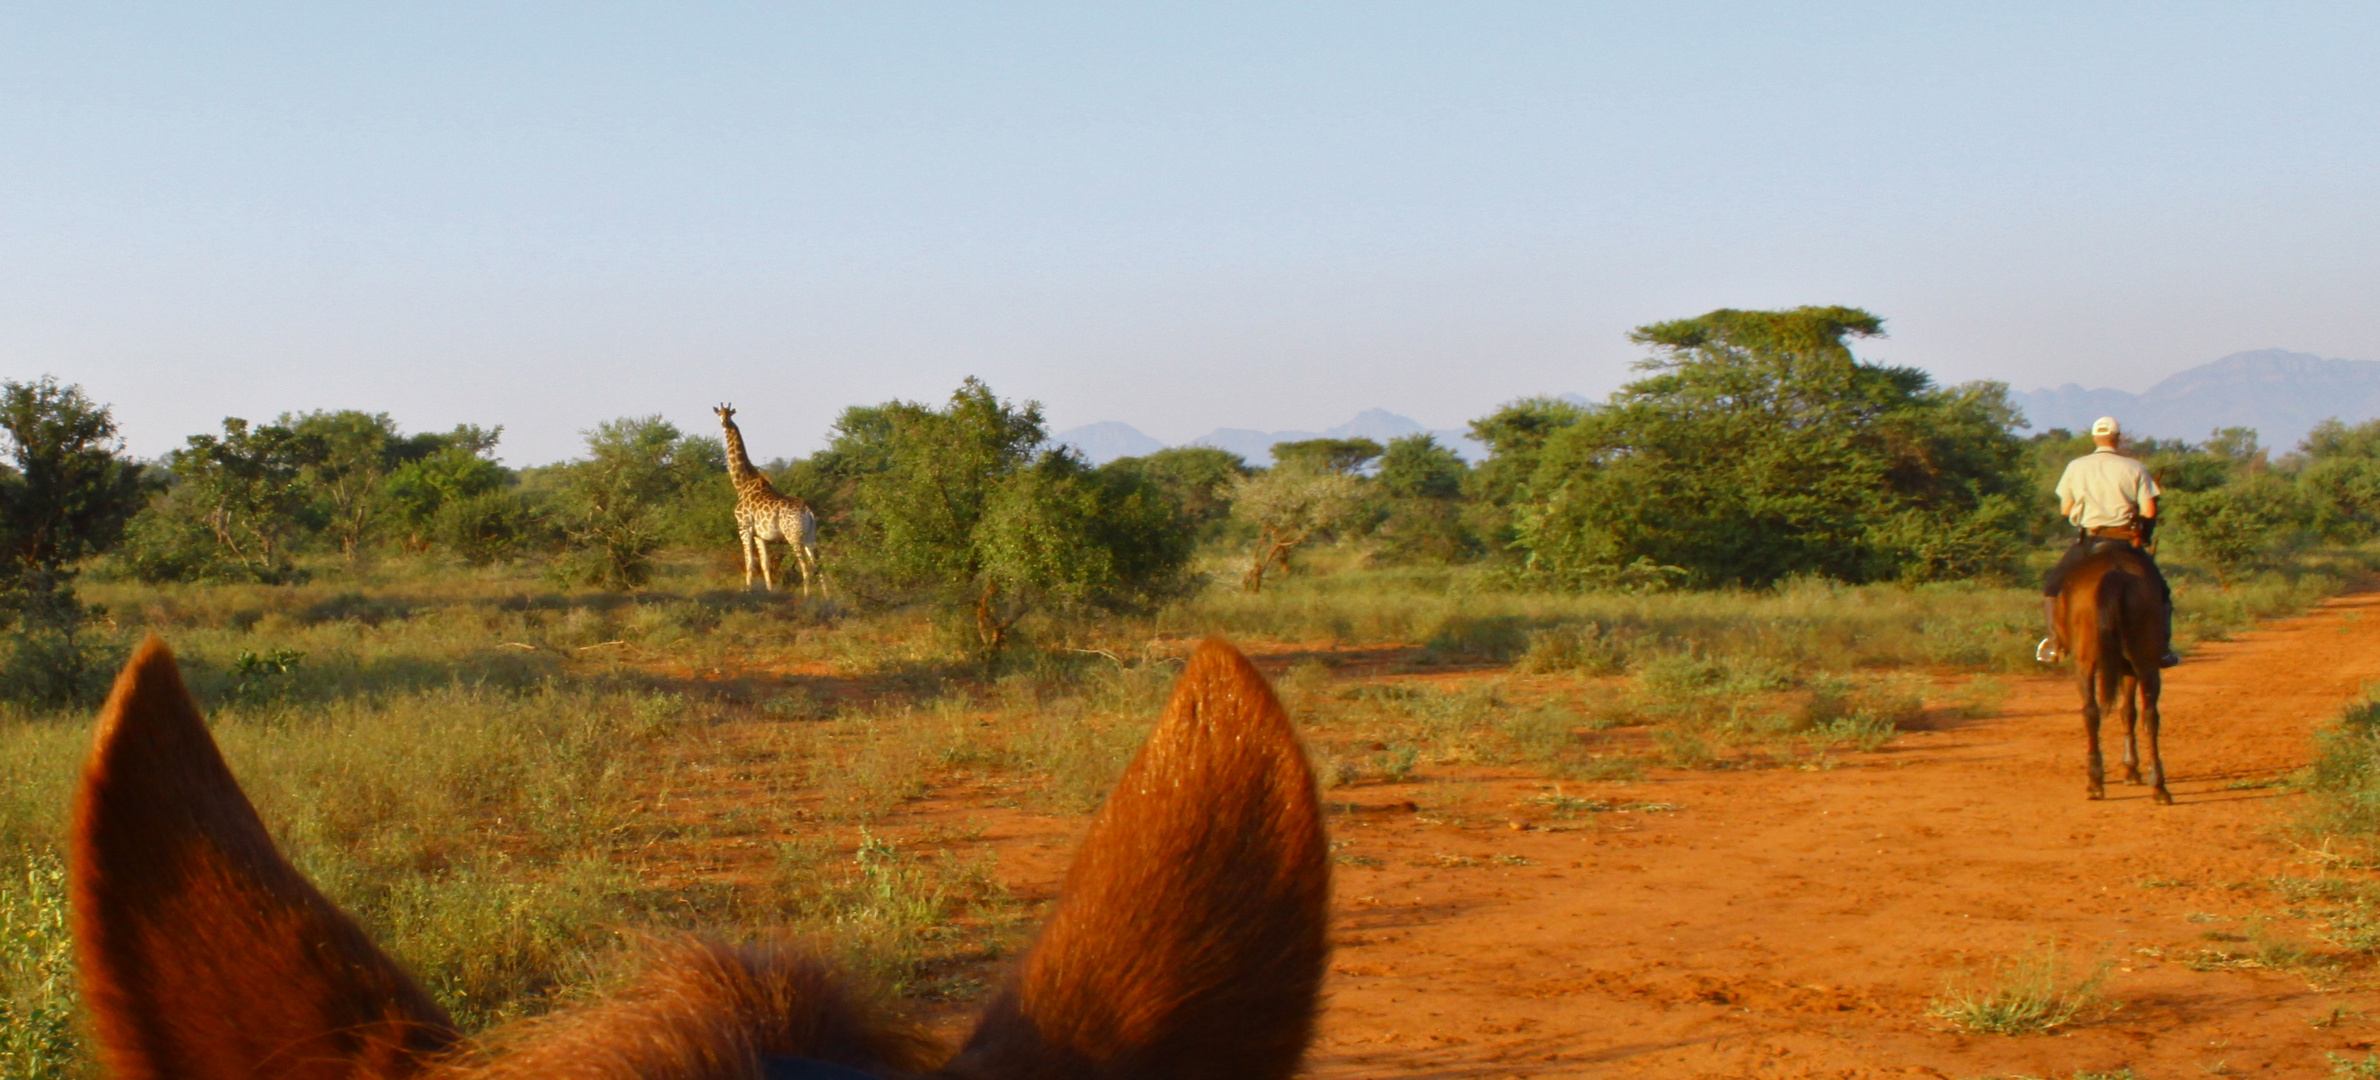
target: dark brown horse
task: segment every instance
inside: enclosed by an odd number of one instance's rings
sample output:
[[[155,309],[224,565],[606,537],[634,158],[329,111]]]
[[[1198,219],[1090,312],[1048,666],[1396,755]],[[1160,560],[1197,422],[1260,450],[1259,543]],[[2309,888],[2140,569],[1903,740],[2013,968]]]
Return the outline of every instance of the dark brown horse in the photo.
[[[2142,784],[2139,731],[2145,727],[2148,780],[2155,803],[2171,805],[2159,748],[2161,673],[2159,661],[2169,644],[2161,592],[2146,557],[2126,543],[2113,542],[2087,558],[2065,579],[2059,599],[2061,626],[2075,665],[2088,743],[2088,797],[2104,798],[2104,769],[2100,736],[2102,717],[2120,705],[2125,731],[2125,782]]]
[[[473,1040],[465,1037],[428,996],[280,854],[217,750],[166,649],[152,638],[124,670],[104,710],[76,806],[71,890],[81,978],[101,1059],[118,1080],[843,1080],[873,1077],[1074,1080],[1217,1077],[1281,1080],[1297,1071],[1312,1030],[1327,952],[1328,857],[1314,784],[1304,753],[1271,689],[1242,655],[1216,640],[1202,645],[1183,673],[1162,719],[1091,825],[1039,940],[956,1054],[936,1050],[916,1026],[888,1013],[809,953],[689,941],[661,951],[644,980],[613,997]]]

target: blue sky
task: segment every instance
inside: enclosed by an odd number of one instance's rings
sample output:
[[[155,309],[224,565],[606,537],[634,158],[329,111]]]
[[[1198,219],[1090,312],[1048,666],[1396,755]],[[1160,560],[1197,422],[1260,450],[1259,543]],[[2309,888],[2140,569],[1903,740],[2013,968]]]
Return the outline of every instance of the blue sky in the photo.
[[[0,3],[0,377],[57,374],[113,404],[135,452],[156,454],[227,416],[344,406],[391,412],[410,429],[503,423],[511,462],[557,460],[598,419],[655,412],[708,431],[712,402],[735,401],[758,456],[807,453],[846,404],[945,396],[965,374],[1045,405],[1056,428],[1114,418],[1175,441],[1219,427],[1320,428],[1377,405],[1447,428],[1530,392],[1606,392],[1628,378],[1630,326],[1722,307],[1859,304],[1887,318],[1891,335],[1864,352],[1943,377],[2142,388],[2171,372],[2251,347],[2380,360],[2380,7],[2369,5],[1438,4],[1256,5],[43,5]]]

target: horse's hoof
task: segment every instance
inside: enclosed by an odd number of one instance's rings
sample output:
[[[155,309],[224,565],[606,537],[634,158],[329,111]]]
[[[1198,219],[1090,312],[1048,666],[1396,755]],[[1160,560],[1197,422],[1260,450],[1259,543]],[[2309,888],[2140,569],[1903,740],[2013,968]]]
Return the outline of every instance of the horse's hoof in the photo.
[[[2087,798],[2091,800],[2103,800],[2105,797],[2104,789],[2099,787],[2093,787],[2087,791]]]
[[[2159,805],[2173,805],[2174,801],[2169,792],[2159,787],[2153,794],[2153,801]]]

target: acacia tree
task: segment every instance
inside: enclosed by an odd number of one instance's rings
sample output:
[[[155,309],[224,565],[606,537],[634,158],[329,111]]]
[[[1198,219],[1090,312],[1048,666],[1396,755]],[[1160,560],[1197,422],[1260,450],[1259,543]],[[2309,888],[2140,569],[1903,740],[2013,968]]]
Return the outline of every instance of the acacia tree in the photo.
[[[1314,472],[1332,472],[1353,475],[1384,453],[1382,445],[1368,438],[1320,438],[1273,443],[1270,449],[1276,465]]]
[[[1344,472],[1283,465],[1262,473],[1237,479],[1231,486],[1231,514],[1254,528],[1258,537],[1242,580],[1242,588],[1249,593],[1260,593],[1267,571],[1276,565],[1286,570],[1290,552],[1348,520],[1360,505],[1364,490],[1359,479]]]
[[[225,418],[221,435],[188,435],[185,446],[168,454],[167,465],[175,481],[172,499],[179,511],[196,518],[224,553],[246,574],[267,582],[283,581],[295,573],[292,556],[299,541],[320,522],[312,495],[303,481],[310,464],[322,457],[320,436],[302,435],[281,423],[252,426],[243,418]]]
[[[1858,308],[1808,307],[1775,312],[1725,310],[1637,329],[1632,339],[1657,351],[1638,366],[1649,373],[1548,436],[1514,521],[1515,539],[1537,569],[1588,585],[1641,561],[1683,568],[1704,582],[1761,584],[1802,572],[1852,581],[1962,576],[1999,569],[2012,556],[2020,536],[2023,448],[2010,431],[2019,418],[2000,383],[1940,388],[1921,370],[1861,362],[1845,340],[1882,335],[1883,321]]]

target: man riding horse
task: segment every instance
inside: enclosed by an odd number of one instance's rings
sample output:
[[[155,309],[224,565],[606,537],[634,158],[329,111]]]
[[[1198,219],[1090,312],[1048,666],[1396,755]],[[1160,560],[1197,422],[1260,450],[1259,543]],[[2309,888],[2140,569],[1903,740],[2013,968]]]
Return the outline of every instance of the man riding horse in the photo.
[[[2163,597],[2167,640],[2171,635],[2172,602],[2170,590],[2149,551],[2157,521],[2159,487],[2142,462],[2117,452],[2122,436],[2116,418],[2103,416],[2091,426],[2095,452],[2069,463],[2056,488],[2063,514],[2080,530],[2076,542],[2051,569],[2045,586],[2044,613],[2051,634],[2037,646],[2037,659],[2052,663],[2068,654],[2058,610],[2059,597],[2066,577],[2089,557],[2119,544],[2139,551]],[[2178,655],[2168,648],[2159,661],[2163,668],[2179,664]]]

